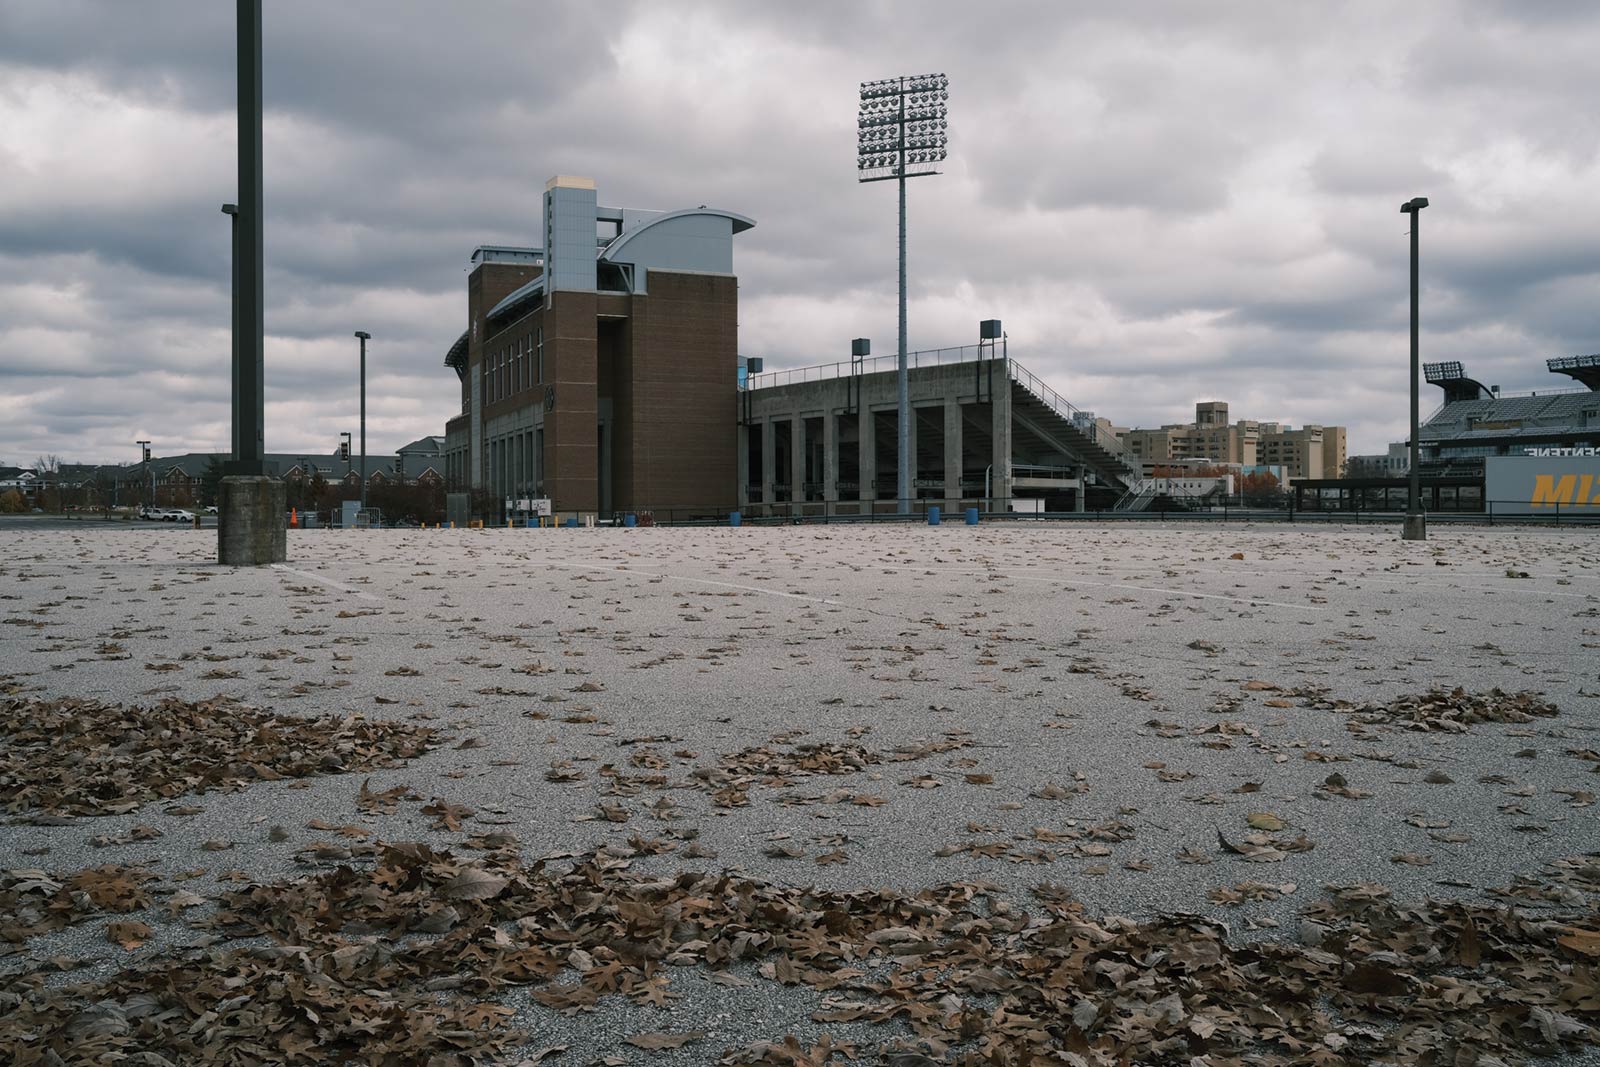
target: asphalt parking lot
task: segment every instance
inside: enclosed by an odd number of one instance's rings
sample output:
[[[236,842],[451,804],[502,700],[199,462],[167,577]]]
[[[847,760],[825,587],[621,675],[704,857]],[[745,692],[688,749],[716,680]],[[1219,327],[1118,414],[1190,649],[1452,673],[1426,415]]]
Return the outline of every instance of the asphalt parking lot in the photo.
[[[1302,912],[1328,885],[1381,884],[1407,907],[1431,897],[1481,901],[1562,859],[1600,852],[1593,809],[1600,730],[1600,544],[1592,530],[1441,528],[1421,544],[1379,527],[1009,525],[851,528],[291,531],[285,566],[231,570],[214,565],[215,534],[144,522],[164,535],[37,521],[0,527],[0,681],[14,697],[130,702],[232,700],[295,715],[337,714],[418,723],[443,731],[445,743],[390,770],[263,783],[197,801],[203,811],[174,815],[157,805],[57,826],[15,821],[0,830],[0,867],[66,870],[137,861],[160,873],[205,864],[191,890],[216,890],[206,844],[224,842],[226,867],[260,880],[303,875],[314,820],[357,823],[374,837],[452,847],[491,828],[512,832],[524,859],[610,850],[647,875],[732,869],[764,883],[844,891],[982,882],[1019,901],[1044,882],[1064,887],[1093,915],[1143,919],[1183,912],[1225,921],[1238,939],[1298,939]],[[725,1046],[815,1031],[812,1000],[781,987],[757,1009],[728,990],[674,1008],[671,1020]],[[1425,730],[1378,714],[1409,696],[1456,690],[1535,694],[1554,714]],[[623,1023],[517,1007],[564,1040],[627,1056]],[[37,939],[23,957],[106,952],[99,929],[79,926]],[[375,791],[405,786],[419,799],[382,814],[357,808],[361,778]],[[689,834],[658,852],[627,843],[659,828],[662,803]],[[421,810],[441,798],[475,814],[454,831]],[[189,936],[181,924],[158,917],[146,954]],[[753,766],[736,805],[716,788]],[[1239,884],[1266,880],[1280,891],[1240,899]],[[654,776],[619,792],[618,767]]]

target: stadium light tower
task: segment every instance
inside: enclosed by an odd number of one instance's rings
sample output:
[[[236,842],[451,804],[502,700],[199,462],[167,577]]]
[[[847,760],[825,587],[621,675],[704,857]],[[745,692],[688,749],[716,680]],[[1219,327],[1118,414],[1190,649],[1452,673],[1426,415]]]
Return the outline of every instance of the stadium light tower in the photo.
[[[938,174],[937,165],[946,158],[948,78],[943,73],[901,77],[861,83],[858,116],[858,182],[894,180],[898,183],[899,222],[898,460],[898,512],[909,515],[911,508],[914,457],[910,453],[910,413],[907,358],[906,227],[906,178]]]
[[[354,335],[360,343],[360,443],[362,467],[360,503],[363,510],[367,508],[367,482],[368,478],[366,436],[366,345],[371,336],[367,331],[355,331]]]
[[[1430,204],[1426,197],[1417,197],[1401,205],[1400,211],[1411,216],[1410,245],[1410,460],[1408,509],[1402,530],[1402,538],[1406,540],[1426,540],[1426,518],[1421,509],[1419,425],[1419,238],[1420,212]]]

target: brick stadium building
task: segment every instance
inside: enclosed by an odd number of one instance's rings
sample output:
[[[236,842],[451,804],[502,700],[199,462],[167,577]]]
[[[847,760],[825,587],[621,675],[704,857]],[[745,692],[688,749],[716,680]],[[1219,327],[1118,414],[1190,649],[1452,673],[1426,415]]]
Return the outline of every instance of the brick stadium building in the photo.
[[[732,237],[754,225],[749,217],[704,207],[665,212],[600,207],[591,179],[552,177],[544,194],[544,247],[479,247],[472,255],[467,287],[467,328],[446,353],[445,364],[458,374],[462,413],[447,423],[445,457],[450,489],[487,491],[497,510],[505,499],[548,498],[557,515],[613,514],[671,508],[725,512],[736,497],[737,280],[732,270]]]

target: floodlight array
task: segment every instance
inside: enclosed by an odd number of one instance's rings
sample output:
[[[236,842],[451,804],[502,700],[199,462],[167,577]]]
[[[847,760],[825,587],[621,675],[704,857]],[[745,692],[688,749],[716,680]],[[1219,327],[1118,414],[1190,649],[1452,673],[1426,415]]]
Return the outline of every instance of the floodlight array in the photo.
[[[927,74],[860,83],[861,100],[858,115],[858,168],[862,170],[895,169],[913,165],[935,164],[946,158],[948,142],[947,125],[948,78],[942,74]]]
[[[907,93],[935,93],[944,92],[948,87],[948,77],[941,73],[910,76],[860,83],[860,94],[863,101],[897,96]]]

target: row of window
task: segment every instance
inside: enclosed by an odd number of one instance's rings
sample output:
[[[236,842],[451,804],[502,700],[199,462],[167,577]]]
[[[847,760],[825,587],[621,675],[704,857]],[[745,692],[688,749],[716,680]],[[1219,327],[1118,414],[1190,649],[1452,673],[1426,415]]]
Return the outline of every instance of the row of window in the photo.
[[[485,355],[481,365],[485,403],[494,403],[544,382],[544,362],[542,325],[529,333],[504,343],[495,350]]]
[[[493,439],[487,442],[487,465],[485,483],[492,494],[502,497],[535,497],[544,495],[545,470],[544,433],[542,427]]]

